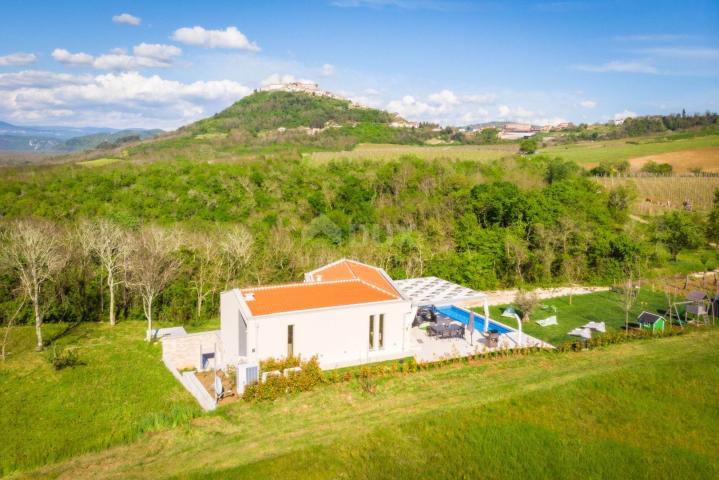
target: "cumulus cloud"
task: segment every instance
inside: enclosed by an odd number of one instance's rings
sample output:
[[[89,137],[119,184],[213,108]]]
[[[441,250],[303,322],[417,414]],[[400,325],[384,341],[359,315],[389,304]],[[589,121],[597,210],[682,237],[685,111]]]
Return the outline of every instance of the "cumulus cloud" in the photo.
[[[18,52],[3,56],[0,56],[0,66],[15,66],[26,65],[34,63],[37,59],[36,54],[22,52]]]
[[[626,62],[622,61],[612,61],[599,65],[578,65],[574,66],[575,69],[588,72],[603,73],[609,72],[624,73],[657,74],[659,73],[656,67],[643,62],[633,61]]]
[[[206,48],[221,48],[245,50],[255,52],[261,51],[255,42],[251,42],[243,33],[233,26],[228,27],[224,30],[208,30],[200,26],[186,27],[177,29],[173,34],[172,39],[181,43]]]
[[[316,83],[309,79],[297,79],[294,75],[290,74],[285,74],[273,73],[261,81],[260,84],[263,88],[270,85],[286,84],[295,82],[304,83]]]
[[[428,97],[429,101],[441,106],[444,107],[457,104],[459,100],[455,93],[450,90],[445,89],[445,90],[431,94]]]
[[[624,110],[624,111],[614,114],[613,118],[617,121],[621,121],[627,118],[632,118],[637,117],[637,113],[634,112],[627,109]]]
[[[57,61],[64,64],[76,66],[81,65],[90,65],[93,63],[94,57],[84,52],[72,53],[65,49],[59,48],[55,48],[52,53],[52,57]]]
[[[73,75],[69,74],[35,70],[24,70],[24,71],[0,74],[0,90],[7,89],[13,89],[21,87],[30,87],[43,88],[74,84],[81,84],[89,82],[92,78],[90,75]]]
[[[72,53],[65,49],[56,49],[51,53],[54,59],[64,64],[78,66],[91,66],[97,69],[110,70],[134,70],[144,68],[165,68],[171,66],[172,59],[182,53],[180,48],[170,45],[141,43],[133,48],[132,55],[122,48],[115,48],[108,53],[95,57],[84,52]]]
[[[143,42],[132,49],[135,56],[155,59],[160,60],[168,60],[182,54],[182,50],[176,46],[163,44],[148,44]]]
[[[462,100],[469,103],[484,104],[491,104],[495,102],[497,98],[495,94],[475,94],[473,95],[465,95]]]
[[[333,65],[329,64],[324,64],[321,69],[321,75],[326,77],[335,75],[336,71],[335,67]]]
[[[579,102],[579,105],[583,108],[588,109],[592,109],[596,107],[597,106],[597,102],[592,100],[583,100]]]
[[[139,26],[141,22],[141,18],[132,15],[128,13],[121,13],[123,14],[116,15],[112,17],[112,22],[119,24],[124,24],[134,26]]]
[[[248,87],[232,80],[201,81],[186,83],[162,78],[157,75],[145,76],[137,72],[111,73],[94,76],[59,76],[54,84],[52,74],[45,72],[27,73],[25,81],[17,77],[0,76],[0,117],[23,122],[45,121],[50,117],[62,116],[66,125],[94,124],[122,128],[131,126],[173,128],[216,112],[251,91]]]

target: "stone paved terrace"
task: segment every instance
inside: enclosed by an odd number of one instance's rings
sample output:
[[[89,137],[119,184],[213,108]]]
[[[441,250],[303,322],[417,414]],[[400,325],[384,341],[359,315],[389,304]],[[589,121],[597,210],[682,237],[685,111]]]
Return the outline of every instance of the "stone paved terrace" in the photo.
[[[470,343],[469,332],[462,338],[448,338],[444,339],[428,336],[425,331],[418,328],[411,328],[411,334],[412,350],[417,361],[424,362],[429,362],[451,357],[466,356],[498,349],[515,348],[520,345],[520,335],[517,331],[500,335],[498,348],[490,349],[487,345],[487,340],[481,332],[475,330]],[[521,342],[522,346],[541,346],[547,348],[553,347],[547,343],[523,333]]]

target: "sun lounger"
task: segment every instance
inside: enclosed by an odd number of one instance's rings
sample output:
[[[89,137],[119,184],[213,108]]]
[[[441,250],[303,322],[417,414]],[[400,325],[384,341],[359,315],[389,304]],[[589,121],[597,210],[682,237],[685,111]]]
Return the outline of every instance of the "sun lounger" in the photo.
[[[591,339],[591,330],[588,328],[576,328],[574,329],[567,334],[571,336],[576,336],[587,339]]]
[[[556,315],[554,315],[541,320],[536,321],[537,324],[543,327],[546,327],[552,325],[557,325],[558,323]]]
[[[597,322],[591,321],[584,325],[582,328],[593,330],[601,333],[605,333],[606,331],[606,327],[605,322]]]

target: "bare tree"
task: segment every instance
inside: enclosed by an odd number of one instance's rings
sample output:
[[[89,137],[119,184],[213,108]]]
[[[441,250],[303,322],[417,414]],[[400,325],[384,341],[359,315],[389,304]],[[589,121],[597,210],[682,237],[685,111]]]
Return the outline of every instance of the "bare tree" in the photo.
[[[583,257],[577,256],[566,257],[562,263],[562,268],[565,276],[569,282],[569,299],[568,301],[571,306],[572,302],[573,294],[578,281],[582,278],[584,263]]]
[[[253,244],[253,238],[250,232],[242,225],[237,225],[228,229],[220,243],[220,249],[225,272],[225,289],[227,288],[230,280],[240,274],[242,269],[247,266],[251,257]]]
[[[625,333],[628,333],[629,315],[636,302],[638,293],[638,285],[635,284],[632,274],[630,272],[627,278],[624,282],[620,290],[621,294],[621,305],[625,315]]]
[[[82,245],[87,247],[91,253],[97,257],[104,270],[109,293],[109,323],[114,326],[116,322],[116,309],[115,294],[116,286],[122,284],[122,270],[124,266],[124,260],[128,247],[128,239],[124,231],[116,224],[107,220],[101,219],[93,221],[83,221],[78,228],[78,236]]]
[[[194,275],[190,283],[196,294],[196,314],[198,321],[202,313],[202,307],[205,299],[216,291],[218,287],[220,272],[223,263],[217,251],[215,239],[206,233],[200,233],[189,236],[189,248],[193,258]]]
[[[132,252],[129,258],[130,284],[141,296],[143,305],[143,311],[148,323],[147,341],[152,340],[154,336],[152,329],[152,311],[153,303],[159,295],[167,286],[174,276],[180,265],[180,261],[175,254],[176,246],[176,238],[172,233],[157,227],[147,227],[140,231],[134,239],[132,246]]]
[[[4,362],[6,358],[6,349],[10,332],[15,320],[16,320],[25,304],[26,298],[25,294],[23,293],[19,300],[18,306],[12,316],[8,320],[3,337],[2,343],[0,346],[0,357]]]
[[[42,327],[44,317],[43,286],[49,281],[53,279],[66,263],[66,255],[61,243],[59,232],[55,225],[46,221],[34,220],[20,220],[12,223],[4,236],[3,256],[6,261],[19,277],[22,292],[31,301],[33,308],[37,341],[36,350],[40,352],[43,348]]]

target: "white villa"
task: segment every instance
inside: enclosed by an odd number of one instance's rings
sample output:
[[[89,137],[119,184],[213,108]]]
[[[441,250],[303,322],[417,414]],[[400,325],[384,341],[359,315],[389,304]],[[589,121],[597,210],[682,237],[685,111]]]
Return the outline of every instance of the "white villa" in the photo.
[[[264,358],[296,355],[306,359],[316,355],[323,369],[405,357],[410,349],[409,331],[415,316],[416,307],[400,293],[384,270],[357,262],[343,259],[305,274],[305,282],[230,290],[222,293],[220,310],[221,322],[220,333],[224,362],[230,364],[257,363]]]
[[[206,409],[214,409],[215,402],[199,383],[193,371],[237,369],[239,385],[243,385],[260,375],[274,372],[259,372],[258,365],[264,359],[297,356],[307,359],[316,356],[321,368],[328,369],[409,357],[425,362],[466,355],[498,348],[511,348],[530,345],[549,346],[514,328],[490,319],[486,294],[434,277],[426,277],[394,281],[383,269],[352,260],[342,259],[305,274],[304,282],[234,289],[220,293],[220,330],[188,333],[181,327],[162,329],[156,333],[163,345],[163,361],[176,378],[191,392]],[[482,316],[475,313],[466,306],[483,306]],[[427,323],[425,314],[435,318]],[[419,307],[424,307],[421,315],[417,316]]]

